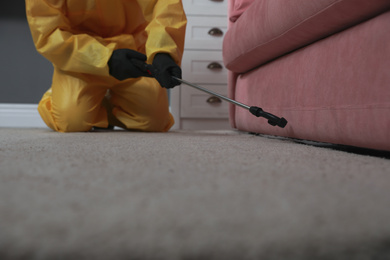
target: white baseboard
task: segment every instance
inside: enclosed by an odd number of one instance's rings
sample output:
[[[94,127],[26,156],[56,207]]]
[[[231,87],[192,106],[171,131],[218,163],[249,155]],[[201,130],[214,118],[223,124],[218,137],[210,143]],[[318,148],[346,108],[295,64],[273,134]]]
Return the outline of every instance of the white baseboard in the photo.
[[[27,128],[32,127],[36,128],[47,127],[41,118],[37,110],[37,104],[0,104],[0,127],[17,128]]]

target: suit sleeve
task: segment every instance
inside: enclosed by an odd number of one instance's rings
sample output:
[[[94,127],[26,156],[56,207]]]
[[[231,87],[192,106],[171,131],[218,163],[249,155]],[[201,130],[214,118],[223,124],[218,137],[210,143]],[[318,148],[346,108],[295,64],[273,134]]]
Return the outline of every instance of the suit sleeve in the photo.
[[[146,44],[146,53],[148,57],[148,62],[152,62],[156,53],[166,53],[170,54],[177,64],[181,63],[184,47],[184,42],[187,20],[183,8],[181,0],[157,0],[153,9],[152,18],[146,29],[147,34],[148,32],[148,38]]]
[[[26,0],[26,14],[33,40],[37,51],[50,61],[59,69],[64,71],[100,75],[108,75],[108,68],[107,63],[115,47],[114,44],[105,45],[103,40],[99,37],[95,37],[85,34],[78,34],[72,31],[69,21],[64,14],[66,0]]]

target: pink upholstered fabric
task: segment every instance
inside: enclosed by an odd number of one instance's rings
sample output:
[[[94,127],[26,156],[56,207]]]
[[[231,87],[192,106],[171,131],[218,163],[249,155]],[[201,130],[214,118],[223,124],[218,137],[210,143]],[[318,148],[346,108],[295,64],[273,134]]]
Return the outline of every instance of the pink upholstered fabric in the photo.
[[[389,31],[390,17],[390,11],[368,21],[287,55],[239,77],[235,83],[234,98],[246,104],[260,106],[265,110],[286,118],[289,122],[285,129],[269,126],[265,119],[256,119],[244,109],[235,107],[234,124],[240,130],[341,144],[351,145],[377,149],[390,150],[390,35]]]
[[[390,0],[318,0],[314,1],[302,0],[255,0],[236,22],[231,24],[224,40],[223,53],[225,65],[229,70],[240,73],[250,70],[282,55],[358,23],[385,11],[390,8]],[[241,2],[236,0],[238,5],[247,7],[249,5],[248,1]],[[237,7],[238,13],[244,10]]]
[[[230,4],[231,8],[229,12],[229,20],[232,22],[236,22],[237,20],[248,7],[252,4],[254,0],[230,0]]]

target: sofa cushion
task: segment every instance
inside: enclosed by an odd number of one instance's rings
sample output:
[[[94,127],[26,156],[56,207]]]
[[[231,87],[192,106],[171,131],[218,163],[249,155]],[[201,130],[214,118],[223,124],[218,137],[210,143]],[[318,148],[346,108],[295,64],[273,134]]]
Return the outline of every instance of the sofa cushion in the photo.
[[[287,119],[289,124],[284,128],[274,127],[267,124],[265,119],[261,118],[257,119],[246,110],[236,106],[230,115],[234,127],[243,131],[340,144],[390,151],[390,75],[389,71],[390,63],[390,36],[389,32],[390,16],[390,11],[351,28],[293,52],[263,66],[232,79],[237,81],[233,83],[229,82],[229,87],[234,86],[232,98],[240,102],[250,105],[257,105],[269,112]]]
[[[253,0],[230,0],[230,3],[229,19],[231,22],[235,22],[242,14],[253,2]]]
[[[223,54],[225,65],[229,70],[239,73],[248,71],[269,61],[303,46],[352,26],[360,22],[368,19],[389,9],[390,5],[390,0],[319,0],[315,1],[305,0],[254,0],[248,7],[248,2],[244,1],[247,8],[236,22],[231,24],[229,29],[225,36],[223,46]],[[237,7],[243,7],[241,0],[239,0]],[[230,12],[234,12],[236,9],[230,7]]]

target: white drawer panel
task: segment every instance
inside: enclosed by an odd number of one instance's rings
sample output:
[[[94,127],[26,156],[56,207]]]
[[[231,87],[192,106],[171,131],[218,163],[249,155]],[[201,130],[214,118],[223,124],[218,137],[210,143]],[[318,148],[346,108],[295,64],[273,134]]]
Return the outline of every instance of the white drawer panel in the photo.
[[[227,84],[228,76],[228,70],[224,66],[222,56],[222,51],[191,51],[185,50],[184,53],[182,63],[183,79],[194,83],[217,84]],[[222,68],[215,68],[216,65],[220,65]]]
[[[227,29],[227,17],[207,17],[191,16],[187,17],[188,21],[186,32],[186,36],[185,49],[201,49],[218,50],[222,50],[223,37],[226,33]]]
[[[228,0],[182,0],[183,4],[186,14],[193,15],[227,15],[228,7]]]
[[[183,85],[181,87],[181,117],[190,118],[228,118],[229,112],[228,102],[220,100],[222,102],[216,102],[214,96],[213,99],[211,95],[189,86]],[[227,85],[201,85],[205,88],[222,95],[227,96]]]

